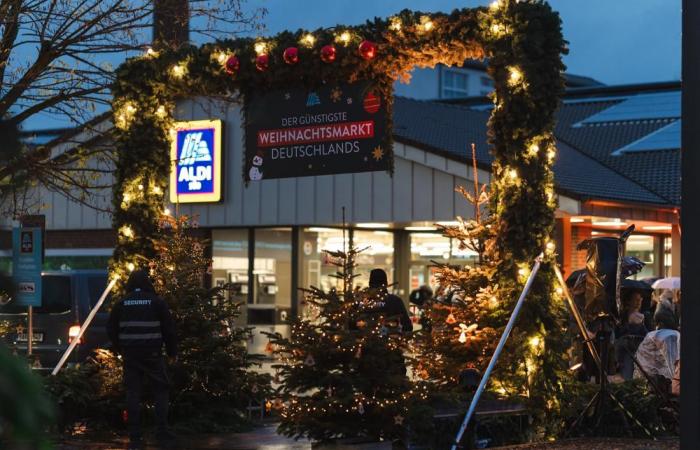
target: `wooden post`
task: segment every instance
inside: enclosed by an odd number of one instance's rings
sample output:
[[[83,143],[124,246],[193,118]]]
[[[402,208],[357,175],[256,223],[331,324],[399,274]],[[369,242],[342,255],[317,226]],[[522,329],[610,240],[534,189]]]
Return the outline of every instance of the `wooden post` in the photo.
[[[153,45],[155,49],[177,48],[189,42],[189,9],[188,0],[154,0],[153,23]]]

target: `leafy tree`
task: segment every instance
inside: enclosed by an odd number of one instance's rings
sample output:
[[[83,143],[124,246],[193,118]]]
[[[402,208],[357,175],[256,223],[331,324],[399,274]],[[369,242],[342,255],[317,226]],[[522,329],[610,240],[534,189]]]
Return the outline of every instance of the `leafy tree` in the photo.
[[[111,187],[112,181],[110,175],[114,163],[111,147],[102,144],[104,116],[97,116],[109,109],[109,89],[115,78],[112,64],[146,49],[151,39],[151,21],[155,10],[168,12],[175,8],[183,9],[192,19],[192,31],[194,35],[219,36],[258,29],[265,10],[261,8],[246,9],[244,0],[207,1],[167,0],[90,0],[76,1],[54,0],[0,0],[0,134],[3,140],[3,150],[0,154],[0,204],[6,212],[16,215],[40,208],[39,201],[30,188],[40,186],[60,192],[73,200],[104,210],[106,202],[95,197],[95,189]],[[22,138],[21,131],[30,120],[36,122],[38,118],[52,120],[64,127],[84,127],[84,137],[67,136],[63,139],[73,148],[65,153]]]

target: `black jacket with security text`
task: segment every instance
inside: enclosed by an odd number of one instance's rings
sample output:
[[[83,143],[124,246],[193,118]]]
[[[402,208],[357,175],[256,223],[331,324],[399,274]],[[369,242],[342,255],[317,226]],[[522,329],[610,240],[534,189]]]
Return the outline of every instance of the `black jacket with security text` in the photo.
[[[173,357],[177,355],[177,348],[174,323],[167,303],[155,294],[146,274],[138,274],[134,271],[127,284],[128,294],[114,306],[110,315],[107,326],[108,334],[115,350],[126,356],[136,356],[161,351],[163,344],[165,344],[167,355]]]

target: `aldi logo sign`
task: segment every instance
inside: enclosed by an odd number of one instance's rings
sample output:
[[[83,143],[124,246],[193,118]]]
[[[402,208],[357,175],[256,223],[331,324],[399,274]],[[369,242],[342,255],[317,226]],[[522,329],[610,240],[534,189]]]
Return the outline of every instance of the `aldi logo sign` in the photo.
[[[177,122],[172,132],[171,157],[173,164],[170,179],[170,202],[175,203],[216,202],[221,200],[222,169],[221,171],[222,153],[221,120],[203,120],[200,121]]]

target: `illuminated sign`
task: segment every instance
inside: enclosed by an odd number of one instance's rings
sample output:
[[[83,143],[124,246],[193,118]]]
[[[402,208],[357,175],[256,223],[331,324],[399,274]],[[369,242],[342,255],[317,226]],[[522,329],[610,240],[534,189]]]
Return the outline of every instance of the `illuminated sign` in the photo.
[[[216,202],[221,201],[222,169],[222,139],[221,134],[222,124],[221,120],[201,120],[199,121],[176,122],[172,132],[171,154],[172,168],[170,178],[170,202],[175,203]]]

